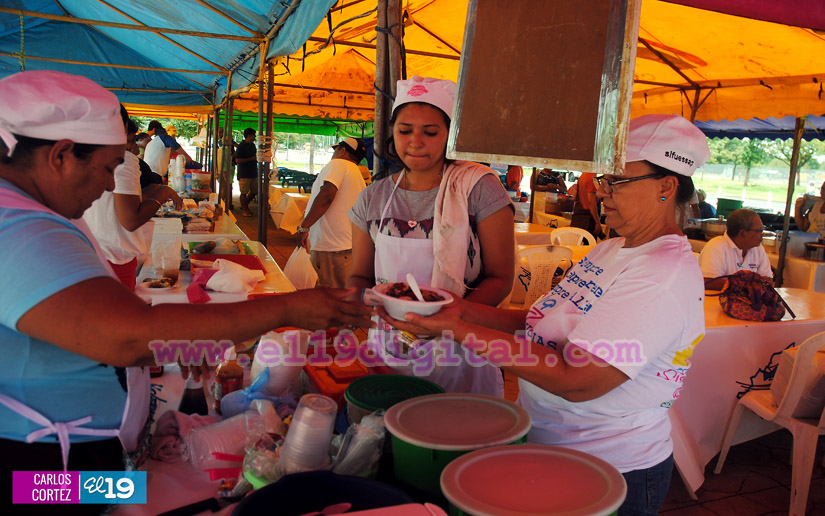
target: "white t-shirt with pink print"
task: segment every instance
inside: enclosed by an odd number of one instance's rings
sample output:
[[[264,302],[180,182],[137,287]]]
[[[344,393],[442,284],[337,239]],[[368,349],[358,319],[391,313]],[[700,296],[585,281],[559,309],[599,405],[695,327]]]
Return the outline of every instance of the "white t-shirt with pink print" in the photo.
[[[542,345],[564,350],[573,362],[582,355],[575,353],[576,346],[586,349],[626,375],[629,379],[605,395],[585,402],[570,402],[523,380],[519,381],[520,392],[519,401],[534,418],[528,441],[574,448],[604,459],[623,472],[648,468],[662,462],[673,452],[667,410],[679,396],[693,349],[704,334],[704,288],[701,270],[685,236],[668,235],[634,248],[623,248],[624,238],[610,239],[596,246],[583,260],[573,267],[556,287],[531,307],[526,320],[527,338]]]

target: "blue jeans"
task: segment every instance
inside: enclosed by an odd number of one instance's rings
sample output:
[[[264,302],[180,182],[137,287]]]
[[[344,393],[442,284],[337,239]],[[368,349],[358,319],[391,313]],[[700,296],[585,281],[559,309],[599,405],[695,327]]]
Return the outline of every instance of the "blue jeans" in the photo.
[[[625,500],[618,510],[618,516],[654,516],[658,514],[659,509],[663,503],[669,488],[673,469],[673,457],[672,455],[664,461],[647,469],[630,471],[622,474],[627,484],[627,495]]]

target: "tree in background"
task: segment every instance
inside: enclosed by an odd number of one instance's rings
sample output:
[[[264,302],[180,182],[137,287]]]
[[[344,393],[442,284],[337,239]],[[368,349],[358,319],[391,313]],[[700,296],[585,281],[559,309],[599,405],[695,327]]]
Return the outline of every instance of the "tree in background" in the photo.
[[[819,169],[819,162],[813,158],[818,155],[825,154],[825,142],[819,141],[813,141],[809,142],[802,140],[800,147],[798,162],[798,167],[800,170],[804,167],[815,169]],[[772,157],[777,159],[790,167],[793,148],[793,139],[785,140],[772,140],[765,143],[766,152]],[[795,182],[798,187],[801,183],[801,174],[797,174]]]
[[[767,162],[772,156],[766,152],[763,142],[762,140],[746,138],[742,140],[723,138],[715,138],[708,141],[711,154],[710,163],[730,164],[734,165],[731,177],[731,182],[736,179],[737,166],[740,164],[746,167],[743,184],[747,186],[751,168]]]
[[[743,147],[741,159],[742,164],[746,167],[743,183],[744,186],[748,186],[749,177],[751,168],[764,163],[768,161],[771,156],[766,151],[762,140],[747,138],[743,140]]]
[[[740,140],[725,138],[708,139],[708,143],[711,155],[709,163],[714,164],[733,164],[732,180],[735,179],[735,175],[737,166],[740,162],[742,157],[742,143]]]

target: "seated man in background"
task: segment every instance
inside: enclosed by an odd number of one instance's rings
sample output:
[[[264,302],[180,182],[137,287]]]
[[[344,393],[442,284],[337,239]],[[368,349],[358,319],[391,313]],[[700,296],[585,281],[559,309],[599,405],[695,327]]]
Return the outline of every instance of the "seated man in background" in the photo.
[[[712,218],[716,217],[716,211],[714,207],[706,201],[706,193],[703,189],[698,189],[697,192],[698,203],[699,213],[699,218],[705,219],[706,218]]]
[[[716,279],[722,276],[733,274],[741,270],[749,270],[772,280],[773,275],[768,257],[761,243],[762,238],[763,224],[758,214],[751,210],[745,209],[740,209],[732,212],[726,222],[726,231],[724,235],[713,238],[705,245],[699,257],[699,262],[705,281],[705,288],[711,290],[720,290],[724,284],[724,278]]]
[[[547,168],[543,168],[531,175],[531,189],[534,191],[539,191],[565,193],[567,192],[567,187],[562,177],[560,172]]]
[[[810,232],[820,233],[821,237],[825,237],[825,182],[823,182],[820,191],[820,197],[817,198],[811,195],[806,195],[796,200],[795,208],[795,214],[794,218],[800,230]]]

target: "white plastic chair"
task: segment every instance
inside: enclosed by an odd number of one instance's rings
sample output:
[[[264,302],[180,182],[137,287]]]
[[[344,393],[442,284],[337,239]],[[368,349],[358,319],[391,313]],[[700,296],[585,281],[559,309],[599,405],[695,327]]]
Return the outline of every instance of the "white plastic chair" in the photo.
[[[592,234],[585,230],[580,228],[567,226],[555,229],[551,233],[551,238],[553,245],[572,245],[576,246],[581,245],[593,245],[596,243],[596,239]]]
[[[753,390],[744,395],[737,404],[726,432],[718,461],[714,473],[720,473],[737,430],[741,418],[746,408],[763,419],[781,426],[789,430],[793,437],[791,498],[789,513],[794,516],[803,516],[805,512],[818,436],[825,435],[825,409],[819,418],[802,419],[793,416],[802,398],[814,359],[815,354],[820,350],[825,348],[825,331],[807,338],[801,345],[797,354],[785,394],[777,407],[770,390]]]
[[[547,246],[540,245],[523,247],[516,252],[515,263],[515,274],[513,288],[508,298],[503,301],[499,306],[513,308],[528,308],[540,297],[550,291],[553,287],[553,281],[556,271],[560,267],[566,272],[572,264],[572,252],[569,248],[561,246]],[[523,267],[526,260],[527,268]]]

